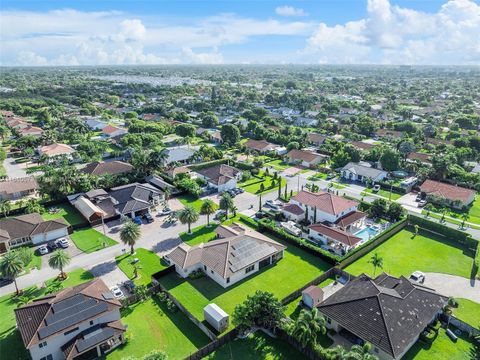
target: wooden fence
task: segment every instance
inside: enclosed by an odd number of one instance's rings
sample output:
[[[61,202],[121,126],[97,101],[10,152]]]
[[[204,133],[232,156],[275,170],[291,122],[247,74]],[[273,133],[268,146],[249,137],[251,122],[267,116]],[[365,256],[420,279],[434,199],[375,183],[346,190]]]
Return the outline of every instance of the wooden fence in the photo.
[[[285,341],[302,354],[307,358],[311,360],[324,360],[324,358],[320,357],[314,350],[309,347],[304,347],[293,337],[288,334],[283,330],[277,327],[276,331],[276,335],[281,339]]]
[[[235,339],[239,332],[239,328],[234,328],[228,332],[224,335],[215,340],[186,357],[185,360],[199,360],[216,350],[222,346],[226,343]]]

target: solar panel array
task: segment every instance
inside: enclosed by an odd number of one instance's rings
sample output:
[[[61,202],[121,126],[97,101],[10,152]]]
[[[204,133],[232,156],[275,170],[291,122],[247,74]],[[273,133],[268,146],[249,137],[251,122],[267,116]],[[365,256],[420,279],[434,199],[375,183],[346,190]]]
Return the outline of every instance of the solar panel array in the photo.
[[[250,238],[246,238],[231,246],[233,250],[231,253],[232,257],[231,255],[229,262],[231,271],[235,272],[265,257],[270,255],[275,252],[275,248],[271,246],[266,243],[261,243],[256,240]]]
[[[83,301],[64,309],[60,311],[55,311],[44,319],[47,326],[62,320],[65,318],[70,316],[70,314],[75,314],[83,311],[96,305],[97,301],[95,299],[89,298],[84,297]]]
[[[64,308],[62,311],[63,316],[59,316],[54,318],[46,323],[47,326],[39,329],[38,334],[41,340],[57,332],[67,328],[73,325],[80,323],[101,313],[106,311],[108,307],[107,303],[98,303],[84,302],[83,306],[80,311],[73,312],[69,310],[73,307],[73,305],[68,308]]]
[[[77,341],[76,346],[78,352],[80,353],[110,338],[114,335],[114,329],[110,328],[103,328],[102,330],[94,335],[88,337]]]

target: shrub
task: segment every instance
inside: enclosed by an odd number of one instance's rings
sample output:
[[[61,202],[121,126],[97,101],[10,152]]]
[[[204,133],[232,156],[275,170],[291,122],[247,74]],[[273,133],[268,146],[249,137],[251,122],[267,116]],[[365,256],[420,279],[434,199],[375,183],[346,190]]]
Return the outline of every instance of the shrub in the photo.
[[[427,329],[421,333],[420,338],[427,343],[432,343],[435,339],[438,333],[431,329]]]
[[[200,269],[193,271],[187,276],[191,279],[197,279],[201,278],[205,276],[205,273],[201,270],[203,269]]]
[[[158,295],[159,301],[162,302],[166,302],[166,301],[168,298],[166,293],[164,292],[160,292]]]
[[[166,301],[167,309],[171,312],[173,313],[177,311],[178,309],[176,305],[172,300],[168,299]]]

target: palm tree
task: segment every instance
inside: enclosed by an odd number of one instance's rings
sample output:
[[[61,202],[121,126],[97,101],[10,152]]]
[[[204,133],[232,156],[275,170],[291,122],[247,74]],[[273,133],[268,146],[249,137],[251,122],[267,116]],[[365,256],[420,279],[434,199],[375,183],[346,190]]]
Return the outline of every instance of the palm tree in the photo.
[[[228,212],[234,205],[233,199],[232,198],[228,193],[224,192],[222,195],[222,196],[219,203],[220,209],[224,210],[226,213],[226,217],[228,220]]]
[[[10,251],[1,257],[0,262],[0,272],[4,277],[13,279],[15,285],[16,291],[16,295],[19,295],[19,291],[16,278],[24,269],[24,265],[20,257],[16,256],[15,252]]]
[[[48,263],[51,268],[60,270],[60,278],[65,279],[67,277],[63,270],[65,266],[66,266],[70,263],[71,259],[70,255],[65,251],[61,249],[59,249],[54,252],[51,256],[48,261]]]
[[[234,205],[229,209],[232,211],[233,215],[234,218],[237,214],[238,208],[238,207]]]
[[[433,208],[433,205],[429,203],[430,204],[426,204],[424,208],[426,211],[426,217],[428,218]]]
[[[181,223],[184,224],[188,224],[188,234],[191,234],[191,224],[199,220],[199,214],[197,210],[191,206],[187,206],[179,212],[178,217]]]
[[[383,269],[383,258],[378,255],[378,253],[374,253],[368,262],[372,264],[374,268],[374,272],[373,276],[375,277],[377,267]]]
[[[467,212],[463,212],[465,213],[462,213],[461,218],[462,216],[462,223],[461,228],[464,229],[465,227],[465,222],[468,221],[469,218],[469,214]]]
[[[0,210],[3,214],[5,218],[11,210],[11,202],[8,200],[4,200],[0,202]]]
[[[204,201],[201,207],[200,214],[208,216],[207,217],[207,227],[210,227],[210,215],[214,214],[217,208],[217,206],[212,200],[208,199]]]
[[[131,252],[131,254],[134,254],[134,246],[136,242],[137,242],[141,235],[141,231],[140,226],[132,221],[133,220],[128,219],[124,224],[120,233],[120,238],[124,244],[130,246]]]
[[[318,334],[326,334],[325,320],[323,316],[318,312],[317,307],[309,311],[305,309],[302,309],[297,320],[296,320],[291,332],[292,336],[294,336],[301,344],[304,348],[308,345],[316,345],[317,338]]]
[[[21,307],[30,303],[33,299],[31,295],[22,295],[18,297],[15,300],[17,307]]]

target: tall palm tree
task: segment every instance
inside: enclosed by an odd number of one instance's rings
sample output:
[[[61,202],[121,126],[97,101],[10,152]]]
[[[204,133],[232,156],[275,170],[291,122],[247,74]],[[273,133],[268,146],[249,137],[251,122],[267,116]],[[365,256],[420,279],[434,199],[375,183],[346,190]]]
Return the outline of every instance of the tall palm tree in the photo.
[[[182,224],[188,224],[188,234],[191,234],[191,224],[199,220],[199,214],[197,210],[191,206],[187,205],[185,208],[179,211],[178,216],[179,219]]]
[[[131,254],[134,254],[134,246],[140,237],[141,235],[141,231],[140,226],[129,219],[124,223],[120,233],[120,238],[124,244],[130,246],[131,252]]]
[[[16,291],[16,295],[18,295],[19,291],[16,278],[24,269],[24,265],[20,257],[17,256],[13,251],[8,252],[0,258],[0,272],[4,277],[13,279],[15,285]]]
[[[469,218],[469,214],[467,212],[463,212],[465,213],[462,213],[461,218],[462,216],[462,223],[461,228],[464,229],[465,227],[465,222],[468,221]]]
[[[204,201],[201,207],[200,214],[208,216],[207,217],[207,227],[210,227],[210,215],[214,214],[217,208],[217,205],[210,199],[208,199]]]
[[[59,249],[54,252],[51,256],[48,261],[48,263],[51,268],[60,270],[60,278],[65,279],[66,279],[66,274],[63,270],[65,266],[66,266],[70,263],[71,259],[70,255],[65,251],[61,249]]]
[[[373,276],[375,277],[377,267],[383,269],[383,258],[378,255],[378,253],[374,253],[368,262],[373,265],[374,269],[374,273]]]
[[[292,330],[292,334],[301,344],[304,348],[308,345],[315,345],[316,343],[318,334],[326,334],[325,318],[318,312],[317,307],[309,311],[303,308],[300,313],[298,318],[295,323]]]
[[[226,213],[226,217],[228,220],[228,212],[234,205],[233,199],[232,198],[228,193],[224,192],[222,195],[219,203],[220,209],[224,210]]]

